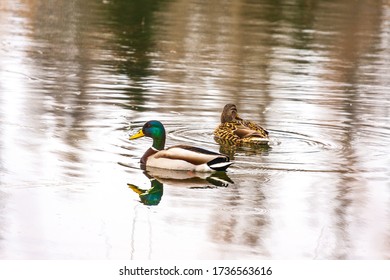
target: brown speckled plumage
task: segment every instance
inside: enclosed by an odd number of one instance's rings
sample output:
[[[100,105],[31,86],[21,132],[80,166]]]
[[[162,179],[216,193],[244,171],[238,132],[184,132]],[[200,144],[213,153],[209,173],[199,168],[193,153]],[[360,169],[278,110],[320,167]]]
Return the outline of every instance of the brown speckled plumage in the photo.
[[[215,129],[214,133],[216,141],[226,141],[233,144],[256,143],[268,143],[268,133],[265,129],[253,122],[241,119],[238,115],[236,106],[233,104],[226,104],[221,115],[221,122],[219,126]]]

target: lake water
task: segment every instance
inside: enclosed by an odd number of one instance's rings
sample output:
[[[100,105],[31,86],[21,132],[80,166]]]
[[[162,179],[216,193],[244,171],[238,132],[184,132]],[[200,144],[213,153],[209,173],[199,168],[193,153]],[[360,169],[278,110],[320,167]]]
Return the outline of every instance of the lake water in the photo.
[[[317,0],[252,1],[248,0],[211,1],[193,0],[1,0],[0,9],[0,259],[368,259],[390,259],[390,2],[386,0]],[[150,119],[163,121],[167,131],[167,146],[182,143],[228,153],[235,162],[224,177],[207,175],[193,178],[189,173],[144,174],[137,162],[152,142],[146,137],[129,142],[128,137]],[[212,132],[219,123],[220,113],[225,103],[235,103],[242,117],[255,121],[270,130],[270,146],[227,149],[214,142]],[[148,176],[170,177],[165,180],[150,181]]]

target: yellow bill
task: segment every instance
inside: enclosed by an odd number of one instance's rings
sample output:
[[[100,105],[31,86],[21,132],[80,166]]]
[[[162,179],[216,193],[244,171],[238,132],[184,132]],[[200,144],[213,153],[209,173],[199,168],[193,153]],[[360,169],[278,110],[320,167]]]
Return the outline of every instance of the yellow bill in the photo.
[[[140,194],[144,193],[144,191],[140,189],[136,186],[132,184],[128,184],[130,183],[127,184],[130,189],[131,189],[136,193],[140,195]]]
[[[135,134],[130,137],[129,140],[131,140],[139,138],[145,136],[142,130],[142,129],[140,130]]]

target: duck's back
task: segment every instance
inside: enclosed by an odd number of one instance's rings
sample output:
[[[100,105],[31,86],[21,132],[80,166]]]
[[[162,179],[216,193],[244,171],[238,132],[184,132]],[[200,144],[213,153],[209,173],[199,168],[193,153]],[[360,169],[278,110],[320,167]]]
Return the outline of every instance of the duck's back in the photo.
[[[260,126],[255,123],[250,121],[240,120],[241,121],[228,122],[222,123],[215,129],[214,134],[217,139],[228,141],[237,144],[249,142],[258,142],[259,139],[268,139],[268,132]]]
[[[263,128],[254,122],[248,121],[243,120],[243,125],[246,127],[259,133],[260,136],[264,138],[268,138],[268,131]]]

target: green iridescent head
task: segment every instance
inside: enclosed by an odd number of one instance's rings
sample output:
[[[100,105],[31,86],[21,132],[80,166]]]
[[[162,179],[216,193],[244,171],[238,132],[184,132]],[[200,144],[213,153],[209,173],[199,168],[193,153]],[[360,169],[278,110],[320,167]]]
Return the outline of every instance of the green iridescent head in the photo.
[[[156,120],[153,120],[146,122],[141,130],[140,130],[129,138],[131,140],[139,138],[144,136],[149,137],[153,139],[153,148],[157,149],[158,150],[163,150],[165,145],[165,137],[166,139],[165,129],[162,123]]]

